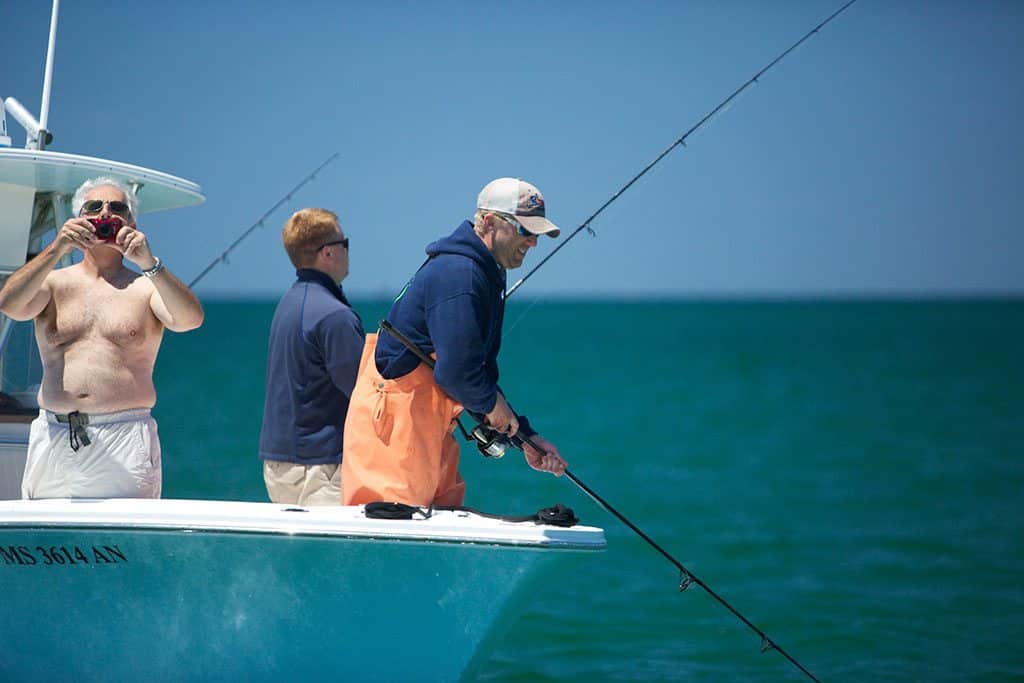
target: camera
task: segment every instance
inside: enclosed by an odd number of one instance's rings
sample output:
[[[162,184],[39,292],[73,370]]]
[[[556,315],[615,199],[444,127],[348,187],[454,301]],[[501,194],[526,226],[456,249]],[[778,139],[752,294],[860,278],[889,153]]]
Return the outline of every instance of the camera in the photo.
[[[94,226],[94,232],[96,236],[100,241],[111,242],[115,241],[116,237],[123,225],[123,221],[117,217],[88,219],[90,223]]]

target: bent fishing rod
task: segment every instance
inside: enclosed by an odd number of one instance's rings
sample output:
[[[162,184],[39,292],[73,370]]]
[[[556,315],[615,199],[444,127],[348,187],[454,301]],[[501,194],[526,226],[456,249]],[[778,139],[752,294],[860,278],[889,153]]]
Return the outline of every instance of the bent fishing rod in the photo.
[[[340,155],[337,151],[330,156],[270,208],[253,224],[247,229],[193,279],[187,286],[191,289],[219,263],[227,261],[228,254],[234,249],[257,228],[262,227],[267,219],[286,202],[291,200],[294,194],[309,182],[313,180],[319,172]]]
[[[684,146],[687,139],[724,109],[750,86],[759,82],[759,78],[858,0],[849,0],[846,4],[808,32],[759,71],[703,117],[618,190],[603,204],[538,263],[506,291],[505,299],[511,296],[519,287],[581,231],[585,229],[592,235],[596,234],[590,225],[601,213],[635,183],[677,147]]]
[[[506,291],[505,301],[528,279],[570,241],[584,229],[593,235],[591,224],[598,216],[677,147],[686,146],[686,140],[726,108],[746,90],[754,84],[767,72],[857,1],[850,0],[809,31],[746,81],[657,156],[619,189],[603,204],[538,263]],[[681,577],[679,588],[682,592],[693,584],[697,584],[745,624],[761,638],[761,651],[776,650],[812,681],[820,681],[812,673],[719,595],[634,524],[581,481],[567,469],[564,474],[597,504],[617,518],[663,556],[680,571]],[[511,443],[519,448],[524,443],[542,452],[529,438],[513,437]],[[392,327],[389,332],[396,334]],[[471,413],[474,419],[479,419]]]
[[[761,638],[761,653],[775,649],[811,680],[820,683],[819,679],[728,602],[637,526],[578,478],[567,468],[563,474],[583,492],[602,508],[617,518],[664,557],[679,570],[681,577],[678,589],[682,592],[694,584],[701,587],[713,598],[727,609]],[[500,458],[509,445],[523,451],[526,444],[541,454],[547,452],[527,436],[514,435],[509,438],[486,424],[485,419],[471,411],[465,411],[478,424],[469,434],[457,418],[457,423],[464,436],[469,440],[475,441],[478,448],[486,457]],[[406,336],[386,320],[380,320],[379,326],[412,352],[430,369],[434,369],[435,361]]]

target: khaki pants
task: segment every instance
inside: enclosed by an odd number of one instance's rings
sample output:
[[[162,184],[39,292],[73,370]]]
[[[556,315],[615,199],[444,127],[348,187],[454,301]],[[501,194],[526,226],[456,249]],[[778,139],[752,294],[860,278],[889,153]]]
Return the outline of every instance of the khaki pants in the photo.
[[[306,466],[288,462],[264,460],[264,479],[270,500],[275,503],[313,506],[341,504],[341,479],[340,466],[332,464]]]

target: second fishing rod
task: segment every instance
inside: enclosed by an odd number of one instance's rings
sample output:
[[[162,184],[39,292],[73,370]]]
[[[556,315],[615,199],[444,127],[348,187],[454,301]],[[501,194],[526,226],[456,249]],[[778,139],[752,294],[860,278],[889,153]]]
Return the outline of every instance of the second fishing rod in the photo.
[[[771,649],[776,650],[810,679],[816,682],[820,681],[799,662],[729,603],[636,525],[566,468],[564,474],[570,481],[602,508],[617,518],[677,568],[681,577],[678,590],[683,591],[694,584],[698,585],[760,637],[762,653]],[[477,424],[468,432],[461,423],[461,419],[457,419],[457,424],[466,439],[475,442],[479,450],[487,457],[501,458],[509,446],[525,451],[527,445],[539,453],[546,451],[529,437],[517,435],[506,436],[486,423],[485,418],[470,411],[465,411]],[[428,368],[433,369],[435,364],[434,359],[386,320],[380,320],[379,325],[380,329],[391,335],[424,363]]]

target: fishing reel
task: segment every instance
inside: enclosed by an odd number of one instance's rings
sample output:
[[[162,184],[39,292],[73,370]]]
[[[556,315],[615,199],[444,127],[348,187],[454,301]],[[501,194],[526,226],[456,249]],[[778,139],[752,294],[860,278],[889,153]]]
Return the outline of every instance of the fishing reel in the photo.
[[[481,424],[479,424],[471,431],[470,435],[475,442],[478,449],[485,457],[493,458],[497,459],[503,457],[508,448],[514,445],[513,441],[503,433]]]

